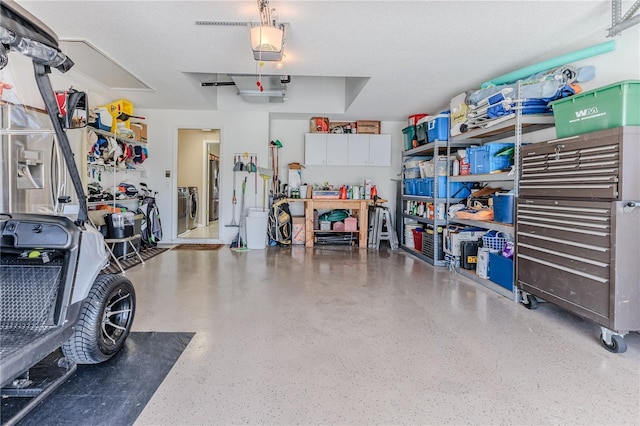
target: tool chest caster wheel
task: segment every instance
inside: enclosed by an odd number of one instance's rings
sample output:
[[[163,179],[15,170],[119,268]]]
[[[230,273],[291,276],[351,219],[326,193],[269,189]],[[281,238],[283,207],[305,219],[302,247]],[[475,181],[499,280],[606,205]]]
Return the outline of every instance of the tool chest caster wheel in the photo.
[[[537,309],[538,305],[538,301],[537,301],[536,297],[530,294],[523,294],[522,297],[522,303],[527,309],[531,309],[532,310]]]
[[[615,334],[611,334],[610,339],[612,343],[607,343],[603,334],[601,332],[600,339],[601,343],[604,347],[604,348],[613,353],[623,353],[627,350],[627,346],[623,336]]]

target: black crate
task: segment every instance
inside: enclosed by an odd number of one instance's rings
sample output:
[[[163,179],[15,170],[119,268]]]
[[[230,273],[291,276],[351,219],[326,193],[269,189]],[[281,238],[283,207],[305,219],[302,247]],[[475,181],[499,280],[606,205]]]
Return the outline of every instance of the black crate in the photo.
[[[443,232],[441,227],[438,227],[437,232],[437,236],[438,237],[434,238],[434,231],[433,226],[427,224],[424,232],[423,230],[422,243],[422,254],[430,258],[434,259],[434,253],[438,252],[437,253],[437,258],[434,260],[444,260],[443,241]],[[434,246],[434,241],[435,243],[435,249]]]

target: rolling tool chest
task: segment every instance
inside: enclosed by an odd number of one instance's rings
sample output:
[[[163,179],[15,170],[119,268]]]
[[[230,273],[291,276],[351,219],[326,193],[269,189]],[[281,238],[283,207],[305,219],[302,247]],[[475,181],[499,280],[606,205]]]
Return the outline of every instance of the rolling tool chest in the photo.
[[[618,127],[557,140],[523,146],[519,197],[516,204],[517,225],[516,230],[517,251],[516,258],[517,287],[522,291],[525,305],[535,308],[535,295],[601,325],[603,346],[614,352],[624,352],[626,345],[622,337],[627,332],[640,330],[640,263],[637,258],[640,251],[640,174],[638,170],[640,159],[640,127]]]

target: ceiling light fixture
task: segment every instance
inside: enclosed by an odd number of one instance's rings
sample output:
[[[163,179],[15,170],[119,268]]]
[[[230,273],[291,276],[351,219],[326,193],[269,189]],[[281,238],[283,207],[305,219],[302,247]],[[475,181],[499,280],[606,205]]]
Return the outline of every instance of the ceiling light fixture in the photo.
[[[269,0],[257,0],[260,14],[260,25],[251,27],[250,31],[251,45],[255,60],[260,61],[281,61],[283,56],[284,48],[284,24],[277,24],[275,19],[272,19],[271,15],[272,9],[269,9]]]

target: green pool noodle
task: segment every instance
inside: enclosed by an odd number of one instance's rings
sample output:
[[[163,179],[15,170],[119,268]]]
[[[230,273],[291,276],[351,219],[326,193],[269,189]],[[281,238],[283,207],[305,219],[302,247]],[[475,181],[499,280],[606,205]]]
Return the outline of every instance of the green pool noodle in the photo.
[[[485,88],[497,85],[512,83],[519,80],[540,72],[591,57],[610,52],[615,50],[615,40],[612,40],[592,46],[570,53],[563,55],[519,69],[495,78],[490,81],[482,83],[481,88]]]

